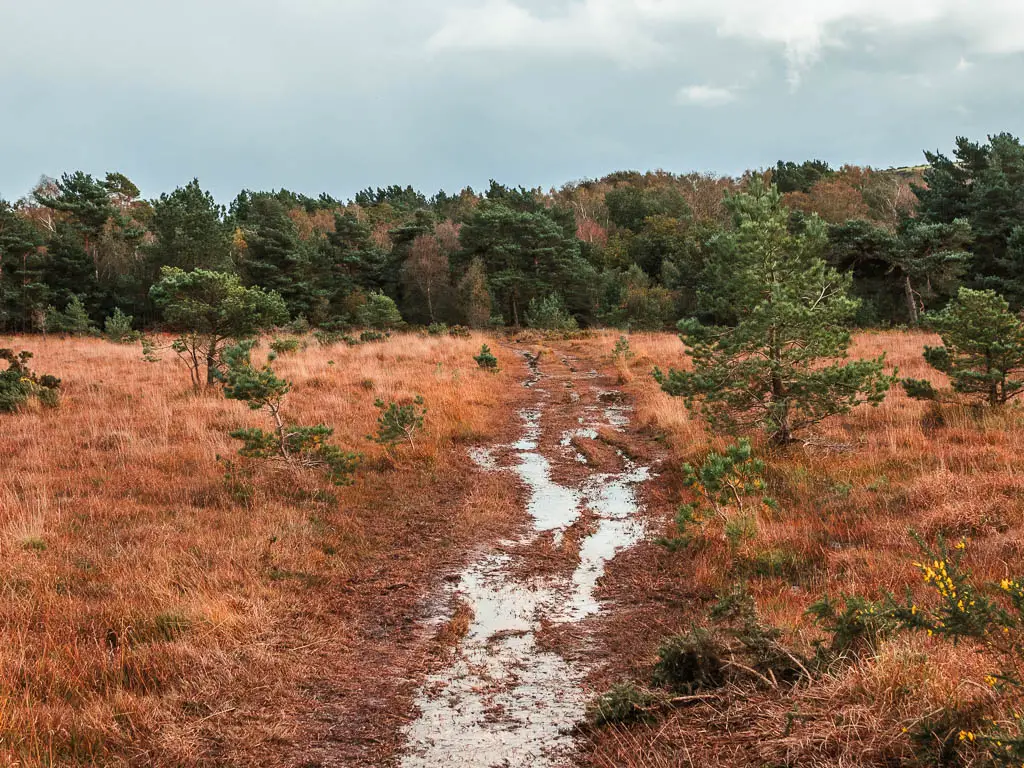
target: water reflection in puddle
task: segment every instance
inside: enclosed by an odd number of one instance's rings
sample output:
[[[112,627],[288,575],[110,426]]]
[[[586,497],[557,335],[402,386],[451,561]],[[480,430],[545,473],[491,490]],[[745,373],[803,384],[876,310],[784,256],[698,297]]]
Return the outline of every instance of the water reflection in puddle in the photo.
[[[421,715],[406,728],[408,749],[401,762],[405,768],[448,766],[477,768],[564,765],[574,745],[569,731],[583,716],[586,700],[580,686],[586,669],[538,646],[536,634],[542,623],[577,622],[601,609],[594,593],[608,561],[643,537],[644,529],[637,515],[636,486],[648,479],[650,471],[623,458],[622,472],[593,474],[574,487],[553,481],[550,460],[538,450],[542,433],[543,409],[521,411],[525,434],[514,445],[472,450],[472,458],[486,471],[514,471],[528,487],[527,509],[533,521],[532,531],[518,543],[524,544],[549,531],[558,547],[566,530],[588,509],[594,522],[579,544],[579,564],[570,577],[512,577],[519,555],[506,553],[484,555],[463,572],[455,591],[474,613],[468,630],[451,665],[428,679],[416,700]],[[588,412],[582,428],[562,435],[562,446],[568,446],[574,436],[596,438],[598,427],[620,429],[629,421],[620,405]],[[542,379],[536,370],[529,384],[535,385]],[[547,395],[538,388],[543,403]]]

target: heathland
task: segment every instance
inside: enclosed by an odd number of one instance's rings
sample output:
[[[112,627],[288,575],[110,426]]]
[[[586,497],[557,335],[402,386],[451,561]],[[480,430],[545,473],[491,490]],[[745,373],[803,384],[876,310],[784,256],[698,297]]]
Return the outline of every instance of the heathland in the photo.
[[[1020,441],[1024,379],[1024,147],[1004,133],[981,144],[958,138],[953,158],[931,152],[921,169],[881,170],[792,161],[738,178],[626,172],[546,191],[502,187],[428,197],[406,186],[367,190],[348,202],[287,192],[243,192],[225,209],[195,182],[147,202],[123,174],[65,173],[0,211],[0,760],[13,765],[486,765],[490,753],[513,765],[1024,765],[1024,607]]]

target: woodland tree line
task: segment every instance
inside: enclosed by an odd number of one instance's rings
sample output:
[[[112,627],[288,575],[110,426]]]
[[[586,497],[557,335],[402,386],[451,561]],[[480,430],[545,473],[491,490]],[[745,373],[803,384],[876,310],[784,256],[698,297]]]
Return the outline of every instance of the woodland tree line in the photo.
[[[119,310],[143,328],[164,320],[150,290],[165,267],[233,274],[244,284],[279,293],[291,318],[322,326],[357,324],[361,308],[382,295],[392,298],[405,321],[413,324],[618,326],[637,330],[670,328],[681,316],[724,325],[735,321],[725,303],[705,300],[716,270],[728,260],[736,222],[727,201],[762,176],[778,187],[794,237],[811,227],[828,226],[821,255],[836,271],[852,273],[852,294],[862,299],[855,321],[861,327],[917,323],[924,311],[940,308],[962,287],[998,290],[1016,311],[1024,305],[1024,148],[1016,137],[1001,133],[981,143],[958,137],[952,154],[925,152],[926,165],[910,169],[832,168],[822,161],[782,162],[762,173],[749,172],[738,178],[693,174],[619,172],[545,192],[492,183],[486,191],[427,196],[409,186],[366,189],[346,203],[323,193],[317,199],[285,190],[240,193],[225,209],[195,180],[154,200],[143,200],[137,187],[120,172],[98,177],[80,171],[42,180],[29,196],[12,204],[0,200],[0,332],[59,331],[70,315],[99,324]]]

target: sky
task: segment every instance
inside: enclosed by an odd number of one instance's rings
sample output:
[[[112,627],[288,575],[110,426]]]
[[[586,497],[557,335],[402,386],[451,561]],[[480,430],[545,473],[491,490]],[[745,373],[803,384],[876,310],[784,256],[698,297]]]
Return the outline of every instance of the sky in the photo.
[[[924,149],[949,151],[958,134],[978,139],[999,131],[1024,132],[1024,0],[174,0],[49,0],[45,4],[0,0],[0,197],[15,199],[27,193],[43,173],[123,171],[150,198],[196,178],[225,203],[241,189],[277,188],[347,198],[364,187],[409,183],[428,193],[486,187],[489,180],[547,188],[626,169],[733,174],[787,160],[821,159],[882,167],[920,164]]]

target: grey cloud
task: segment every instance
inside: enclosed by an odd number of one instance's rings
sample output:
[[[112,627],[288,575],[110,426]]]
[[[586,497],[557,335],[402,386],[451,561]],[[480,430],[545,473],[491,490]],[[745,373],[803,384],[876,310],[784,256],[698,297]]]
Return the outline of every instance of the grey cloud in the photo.
[[[512,184],[548,186],[624,168],[736,172],[787,158],[886,165],[919,162],[921,148],[950,147],[955,134],[982,135],[1022,124],[1018,15],[987,0],[970,24],[957,16],[955,0],[837,0],[803,18],[790,14],[791,0],[769,5],[779,11],[775,26],[755,29],[763,4],[745,0],[650,0],[524,1],[502,29],[488,27],[488,15],[511,7],[510,1],[442,0],[429,4],[408,0],[185,0],[180,3],[52,0],[44,11],[25,3],[0,7],[0,158],[0,194],[11,199],[26,193],[41,172],[122,170],[152,196],[197,176],[225,202],[241,188],[281,187],[346,196],[370,184],[411,183],[427,191],[485,185],[491,176]],[[787,79],[800,65],[801,86],[792,92]]]

